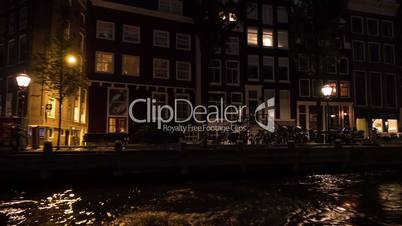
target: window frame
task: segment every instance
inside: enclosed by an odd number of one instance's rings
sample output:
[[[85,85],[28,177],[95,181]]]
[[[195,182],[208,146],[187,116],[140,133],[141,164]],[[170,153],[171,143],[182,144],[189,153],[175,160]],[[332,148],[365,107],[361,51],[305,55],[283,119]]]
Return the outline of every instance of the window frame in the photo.
[[[225,63],[225,81],[226,85],[231,86],[239,86],[240,84],[240,62],[237,60],[226,60]],[[228,82],[228,72],[229,70],[228,63],[236,63],[237,65],[237,67],[235,68],[229,68],[232,70],[236,69],[237,73],[237,82],[238,83]],[[231,78],[232,80],[234,79],[232,78]]]
[[[390,20],[382,20],[381,23],[381,36],[387,38],[394,38],[395,36],[395,31],[394,22]],[[391,36],[388,36],[384,34],[384,24],[387,23],[391,24],[392,34]]]
[[[278,81],[281,83],[290,83],[290,62],[289,57],[278,57]],[[281,63],[281,58],[282,60],[287,59],[286,62],[287,60],[287,80],[280,80],[279,71],[280,73]]]
[[[260,67],[260,56],[257,54],[248,54],[247,57],[247,81],[251,81],[256,82],[260,81],[261,76]],[[257,78],[250,78],[248,72],[248,67],[251,66],[256,66],[257,68]],[[256,60],[256,61],[252,63],[257,63],[255,64],[250,64],[250,58],[255,58]]]
[[[166,48],[170,48],[170,32],[168,31],[156,29],[154,29],[153,32],[153,46],[155,47]],[[166,45],[159,44],[156,42],[157,38],[157,34],[159,33],[163,33],[167,34],[167,36]]]
[[[379,36],[380,32],[380,24],[378,19],[372,18],[368,18],[366,19],[367,35],[370,36]],[[377,30],[375,34],[371,34],[370,32],[369,25],[369,21],[373,21],[376,22],[377,26]]]
[[[263,65],[262,70],[263,81],[266,82],[275,82],[275,74],[276,70],[275,63],[275,57],[273,56],[263,56],[263,63],[262,61]],[[265,79],[264,76],[264,70],[265,66],[272,66],[272,79]],[[272,65],[270,64],[265,64],[268,62],[264,59],[268,59],[272,60]]]
[[[364,41],[358,40],[352,40],[352,51],[353,61],[356,62],[365,62],[367,57],[366,54],[366,46]],[[354,50],[355,43],[359,43],[362,44],[363,50],[363,59],[361,60],[357,60],[356,57],[355,48]]]
[[[382,61],[381,44],[378,42],[369,42],[367,43],[368,55],[368,62],[371,63],[381,63]],[[371,58],[371,52],[370,47],[371,45],[375,45],[378,46],[378,61],[373,61]]]
[[[226,41],[225,50],[225,54],[228,55],[239,55],[240,49],[240,42],[239,37],[234,36],[230,36]],[[234,50],[235,51],[229,52],[228,49],[229,49],[228,46],[235,47]],[[229,43],[229,40],[235,40],[235,42],[233,43]]]
[[[208,70],[211,68],[218,69],[219,69],[219,83],[209,81],[209,84],[212,85],[222,85],[222,60],[218,59],[213,59],[212,58],[211,63],[214,61],[218,62],[219,64],[219,68],[209,65]]]
[[[96,51],[95,54],[95,73],[106,74],[114,74],[115,70],[115,53],[111,52],[103,51]],[[97,70],[98,58],[98,54],[106,54],[104,53],[108,54],[112,54],[112,65],[111,69],[112,68],[111,72],[99,71]]]
[[[139,44],[141,43],[141,27],[139,26],[130,25],[126,24],[123,24],[122,33],[122,41],[126,43]],[[127,28],[136,29],[137,35],[138,40],[136,41],[127,40],[125,35],[126,31]]]
[[[311,97],[311,88],[310,79],[302,78],[303,79],[299,79],[299,96],[302,97]],[[308,95],[302,95],[302,81],[307,81],[308,83]]]
[[[382,46],[382,52],[383,56],[382,59],[382,63],[387,64],[395,64],[396,60],[395,45],[393,44],[383,43]],[[393,53],[393,55],[392,62],[385,62],[385,48],[384,48],[385,46],[392,47]]]
[[[128,54],[122,54],[122,59],[121,63],[122,75],[125,76],[139,77],[141,73],[141,60],[140,56],[136,55]],[[125,63],[124,65],[125,60],[123,60],[127,57],[133,57],[138,59],[138,66],[139,66],[138,70],[138,74],[125,74],[122,72],[126,71],[124,69]]]
[[[153,78],[158,79],[169,80],[170,78],[170,61],[169,59],[159,58],[153,58]],[[156,61],[159,61],[157,60],[164,61],[166,63],[167,61],[167,76],[165,77],[160,77],[156,76],[156,72],[155,67]]]
[[[115,40],[116,36],[115,34],[116,26],[114,22],[112,22],[101,20],[97,20],[96,23],[96,37],[97,39],[108,40],[112,41]],[[99,34],[99,29],[101,25],[102,24],[107,24],[112,25],[112,36],[111,38],[101,37],[99,36],[100,32]]]
[[[363,34],[365,33],[364,24],[364,18],[361,16],[351,16],[351,20],[350,22],[351,28],[351,32],[354,34]],[[361,30],[362,30],[361,32],[357,32],[353,30],[353,19],[360,19],[361,23]]]
[[[192,65],[190,61],[176,61],[176,80],[179,81],[192,81]],[[186,79],[182,79],[178,77],[178,64],[187,64],[189,67],[189,71],[188,78]]]
[[[176,33],[176,49],[180,50],[189,51],[191,50],[191,35],[189,34],[180,33]],[[187,48],[183,48],[179,47],[179,36],[185,37],[188,38],[188,46]]]

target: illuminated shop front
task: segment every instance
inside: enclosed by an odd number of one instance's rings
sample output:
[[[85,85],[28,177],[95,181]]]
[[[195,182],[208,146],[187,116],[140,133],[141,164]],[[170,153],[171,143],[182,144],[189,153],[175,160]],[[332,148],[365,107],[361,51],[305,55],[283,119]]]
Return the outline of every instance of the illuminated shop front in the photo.
[[[331,130],[346,128],[354,128],[353,111],[353,103],[337,102],[330,102],[328,107],[326,104],[322,103],[321,106],[317,106],[317,102],[311,101],[304,101],[306,102],[299,101],[297,105],[297,125],[301,127],[306,130],[321,130],[325,131],[327,126]],[[322,123],[319,123],[320,113],[321,115]],[[326,117],[327,114],[330,117]],[[320,129],[320,125],[322,125]]]

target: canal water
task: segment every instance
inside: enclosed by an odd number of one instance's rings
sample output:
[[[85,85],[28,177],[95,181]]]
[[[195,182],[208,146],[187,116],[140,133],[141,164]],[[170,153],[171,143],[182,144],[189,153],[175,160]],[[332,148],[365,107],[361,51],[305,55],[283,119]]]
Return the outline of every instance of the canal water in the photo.
[[[219,181],[201,181],[176,184],[157,183],[144,185],[126,184],[111,185],[109,184],[58,186],[37,185],[32,187],[2,185],[0,197],[0,225],[154,225],[233,225],[363,225],[402,225],[402,172],[387,171],[359,174],[316,175],[282,178],[259,178]]]

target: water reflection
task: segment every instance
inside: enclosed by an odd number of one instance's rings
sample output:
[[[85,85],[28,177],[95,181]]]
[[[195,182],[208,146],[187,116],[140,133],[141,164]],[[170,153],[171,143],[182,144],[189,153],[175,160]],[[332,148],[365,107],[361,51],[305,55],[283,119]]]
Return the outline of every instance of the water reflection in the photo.
[[[402,179],[396,172],[384,172],[377,174],[317,175],[297,178],[275,179],[259,179],[244,181],[232,181],[201,183],[192,183],[181,185],[140,186],[136,187],[118,186],[98,188],[49,189],[45,191],[28,190],[22,191],[11,190],[0,196],[0,225],[253,225],[390,225],[402,225]]]

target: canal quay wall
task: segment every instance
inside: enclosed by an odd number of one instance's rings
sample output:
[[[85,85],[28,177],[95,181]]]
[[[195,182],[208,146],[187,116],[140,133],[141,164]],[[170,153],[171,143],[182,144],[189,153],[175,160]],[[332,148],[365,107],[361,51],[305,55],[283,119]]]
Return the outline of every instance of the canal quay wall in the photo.
[[[402,169],[402,146],[305,146],[298,147],[294,146],[258,146],[222,145],[202,147],[193,145],[149,145],[145,146],[123,150],[112,148],[101,151],[81,151],[28,152],[10,152],[4,151],[0,152],[0,176],[4,179],[20,180],[53,179],[92,179],[97,178],[104,179],[108,177],[116,178],[130,176],[151,178],[159,176],[163,178],[173,178],[198,176],[208,178],[220,175],[237,174],[255,175],[253,174],[276,175],[306,173],[328,173],[335,172],[386,169]]]

